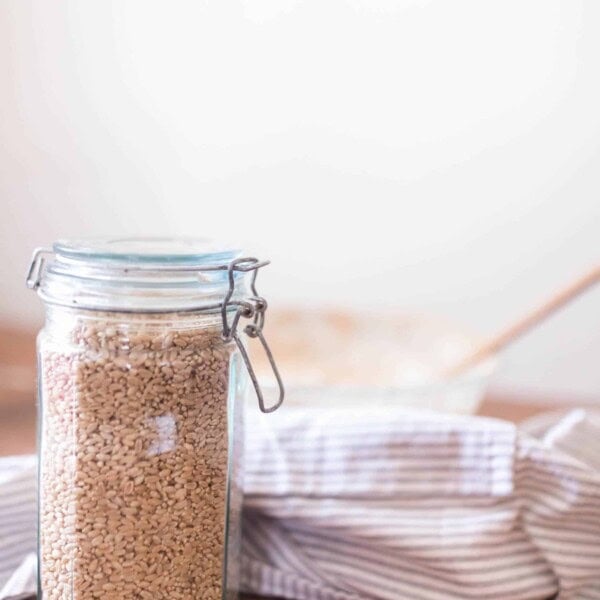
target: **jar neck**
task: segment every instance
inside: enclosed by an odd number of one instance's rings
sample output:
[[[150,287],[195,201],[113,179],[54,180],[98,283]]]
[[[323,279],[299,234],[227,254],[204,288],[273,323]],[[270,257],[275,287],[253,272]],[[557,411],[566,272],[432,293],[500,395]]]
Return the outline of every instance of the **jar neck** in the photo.
[[[39,295],[48,304],[94,311],[110,312],[153,313],[196,312],[200,311],[219,312],[222,303],[232,291],[229,301],[234,303],[249,297],[251,272],[236,271],[230,274],[227,270],[203,270],[202,266],[180,270],[152,268],[137,269],[126,265],[100,265],[92,263],[70,262],[58,257],[48,264],[38,288]],[[234,284],[232,290],[230,276]]]

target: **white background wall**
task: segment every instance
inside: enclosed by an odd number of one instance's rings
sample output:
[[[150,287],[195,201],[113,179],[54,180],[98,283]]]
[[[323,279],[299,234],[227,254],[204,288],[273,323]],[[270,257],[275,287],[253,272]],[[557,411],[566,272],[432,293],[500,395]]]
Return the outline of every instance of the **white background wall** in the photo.
[[[262,286],[275,303],[301,305],[331,305],[440,312],[489,333],[555,288],[600,260],[600,4],[595,0],[162,0],[65,0],[61,2],[1,0],[0,19],[0,321],[40,322],[39,301],[22,286],[30,249],[58,237],[113,233],[214,235],[251,240],[255,249],[275,260]],[[496,385],[560,395],[600,396],[600,289],[582,299],[509,352]]]

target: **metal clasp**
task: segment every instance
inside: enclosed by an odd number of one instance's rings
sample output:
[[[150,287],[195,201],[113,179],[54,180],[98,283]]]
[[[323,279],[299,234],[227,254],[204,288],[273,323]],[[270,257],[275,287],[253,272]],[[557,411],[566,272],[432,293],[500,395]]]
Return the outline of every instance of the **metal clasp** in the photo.
[[[54,255],[53,249],[40,247],[34,250],[26,280],[26,284],[29,289],[37,290],[41,282],[44,270],[44,268],[48,258]]]
[[[252,382],[256,393],[260,409],[264,413],[271,413],[278,409],[283,402],[285,394],[283,382],[270,348],[263,333],[266,312],[268,304],[264,298],[258,294],[256,287],[256,280],[259,268],[270,264],[266,261],[261,262],[254,258],[240,258],[231,262],[228,267],[229,289],[221,305],[221,313],[223,325],[223,338],[224,342],[235,341],[239,349]],[[239,322],[242,317],[253,320],[243,330],[249,338],[258,338],[266,355],[278,385],[279,395],[277,402],[269,407],[265,407],[264,396],[247,351],[238,334],[238,328]],[[253,296],[243,301],[232,302],[232,298],[235,291],[235,272],[249,272],[252,271],[251,290]],[[227,316],[228,306],[237,305],[236,311],[230,325]]]

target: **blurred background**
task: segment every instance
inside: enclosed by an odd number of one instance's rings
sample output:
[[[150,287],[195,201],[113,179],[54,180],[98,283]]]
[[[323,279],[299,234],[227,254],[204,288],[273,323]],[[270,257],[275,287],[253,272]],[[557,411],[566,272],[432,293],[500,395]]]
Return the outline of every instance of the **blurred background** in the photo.
[[[277,346],[299,330],[285,327],[307,314],[323,314],[343,331],[376,318],[392,321],[411,315],[437,315],[469,331],[488,336],[598,261],[600,222],[600,4],[592,0],[505,0],[501,2],[421,0],[175,0],[64,1],[58,4],[35,0],[4,0],[0,5],[0,361],[0,422],[27,423],[26,430],[10,426],[0,437],[0,451],[20,450],[19,441],[33,434],[33,334],[43,321],[41,302],[25,288],[24,279],[32,249],[61,237],[104,235],[199,235],[246,241],[251,250],[274,261],[262,278],[262,290],[279,312],[269,330]],[[600,317],[598,292],[591,291],[505,352],[491,385],[489,397],[549,404],[600,401]]]

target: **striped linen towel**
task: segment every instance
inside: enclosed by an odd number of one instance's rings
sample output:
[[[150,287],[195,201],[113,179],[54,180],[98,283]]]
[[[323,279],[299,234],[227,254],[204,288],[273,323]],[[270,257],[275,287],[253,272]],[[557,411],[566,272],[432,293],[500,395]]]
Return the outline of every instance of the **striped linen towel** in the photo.
[[[37,535],[36,528],[36,458],[32,456],[0,457],[0,600],[9,595],[11,589],[15,589],[16,593],[24,591],[33,584],[33,580],[22,576],[25,571],[31,572],[35,565],[30,559],[26,562],[25,557],[35,551]],[[26,563],[22,569],[18,568],[22,563]]]
[[[316,409],[290,406],[267,417],[249,416],[246,444],[247,465],[243,554],[243,584],[246,592],[295,600],[436,600],[469,599],[527,600],[542,599],[600,599],[600,417],[581,410],[532,422],[524,431],[507,422],[476,417],[462,417],[370,407]],[[31,495],[35,485],[31,459],[23,459],[22,469],[15,469],[15,461],[8,461],[0,492],[0,562],[0,586],[34,545],[34,502]],[[30,558],[0,593],[0,599],[28,590],[34,569]],[[19,489],[19,501],[10,500]]]
[[[245,506],[244,579],[247,590],[298,600],[400,600],[499,599],[600,598],[600,418],[580,410],[535,424],[538,438],[517,429],[512,423],[478,417],[453,417],[364,406],[356,409],[288,410],[252,424],[246,450],[248,465]]]

